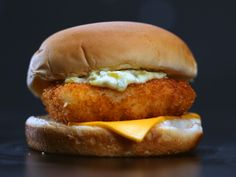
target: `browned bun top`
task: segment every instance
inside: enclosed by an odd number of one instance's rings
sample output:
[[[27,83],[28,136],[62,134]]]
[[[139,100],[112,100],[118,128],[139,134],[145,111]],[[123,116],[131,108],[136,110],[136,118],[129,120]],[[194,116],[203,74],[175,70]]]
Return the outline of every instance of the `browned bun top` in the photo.
[[[159,27],[147,24],[132,22],[101,22],[103,23],[98,23],[83,25],[71,28],[55,33],[44,41],[37,52],[32,57],[29,68],[27,78],[27,84],[30,89],[36,96],[40,96],[44,88],[46,88],[52,81],[63,80],[67,77],[76,76],[82,76],[87,75],[90,71],[104,69],[112,70],[131,69],[142,69],[154,71],[162,71],[166,73],[171,77],[186,79],[191,79],[195,77],[197,73],[197,65],[191,52],[185,43],[179,38],[173,34]]]

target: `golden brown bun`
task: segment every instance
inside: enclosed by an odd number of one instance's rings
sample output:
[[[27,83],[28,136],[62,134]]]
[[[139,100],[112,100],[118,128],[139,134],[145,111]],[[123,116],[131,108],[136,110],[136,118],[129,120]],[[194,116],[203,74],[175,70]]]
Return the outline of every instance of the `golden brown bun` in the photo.
[[[26,136],[28,145],[32,148],[36,150],[52,153],[73,154],[79,155],[98,156],[153,156],[173,154],[189,151],[196,147],[201,137],[202,133],[201,121],[197,119],[168,120],[154,126],[145,137],[143,141],[138,143],[127,139],[112,132],[104,128],[92,126],[68,126],[54,121],[46,116],[42,117],[37,117],[31,116],[26,122]]]
[[[92,70],[107,69],[111,70],[130,69],[141,69],[157,71],[161,70],[165,72],[170,76],[185,79],[191,79],[195,77],[197,73],[197,66],[194,58],[190,50],[182,40],[173,34],[161,28],[147,24],[131,22],[103,22],[79,26],[67,29],[54,34],[44,41],[37,52],[33,56],[30,63],[27,79],[27,84],[30,89],[36,96],[40,96],[43,89],[50,85],[52,81],[59,80],[63,80],[67,77],[74,76],[81,76],[85,75]]]

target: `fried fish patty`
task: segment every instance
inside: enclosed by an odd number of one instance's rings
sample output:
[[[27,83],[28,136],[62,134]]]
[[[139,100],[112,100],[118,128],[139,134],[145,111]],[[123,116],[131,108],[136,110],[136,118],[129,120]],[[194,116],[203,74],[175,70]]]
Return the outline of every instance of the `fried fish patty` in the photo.
[[[166,115],[177,116],[182,114],[188,111],[195,99],[196,95],[194,91],[186,81],[182,81],[167,78],[163,79],[155,79],[142,84],[130,84],[125,91],[121,92],[107,88],[98,87],[83,83],[70,83],[57,85],[46,89],[44,91],[41,98],[50,116],[51,117],[59,121],[66,122],[106,121],[130,120],[147,118]]]

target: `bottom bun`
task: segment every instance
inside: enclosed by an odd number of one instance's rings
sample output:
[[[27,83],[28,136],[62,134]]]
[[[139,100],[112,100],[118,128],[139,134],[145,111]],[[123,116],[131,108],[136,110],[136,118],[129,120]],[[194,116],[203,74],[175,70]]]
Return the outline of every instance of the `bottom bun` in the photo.
[[[156,124],[147,134],[142,142],[135,142],[119,135],[111,131],[101,127],[91,126],[69,126],[55,121],[47,116],[41,116],[37,117],[31,116],[26,120],[26,135],[28,146],[36,150],[52,153],[71,154],[94,156],[153,156],[166,155],[180,153],[189,151],[195,148],[199,141],[202,135],[201,119],[183,119],[167,120],[159,124]]]

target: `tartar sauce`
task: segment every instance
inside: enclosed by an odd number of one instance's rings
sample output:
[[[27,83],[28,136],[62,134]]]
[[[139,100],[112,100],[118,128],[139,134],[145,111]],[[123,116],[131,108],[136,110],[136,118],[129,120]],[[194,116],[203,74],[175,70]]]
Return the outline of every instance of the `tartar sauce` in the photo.
[[[144,83],[149,80],[166,78],[167,77],[166,73],[160,72],[153,72],[142,70],[122,70],[118,71],[91,71],[87,77],[70,77],[66,78],[65,83],[88,83],[94,86],[111,88],[119,91],[123,91],[127,88],[129,84],[134,83]]]

